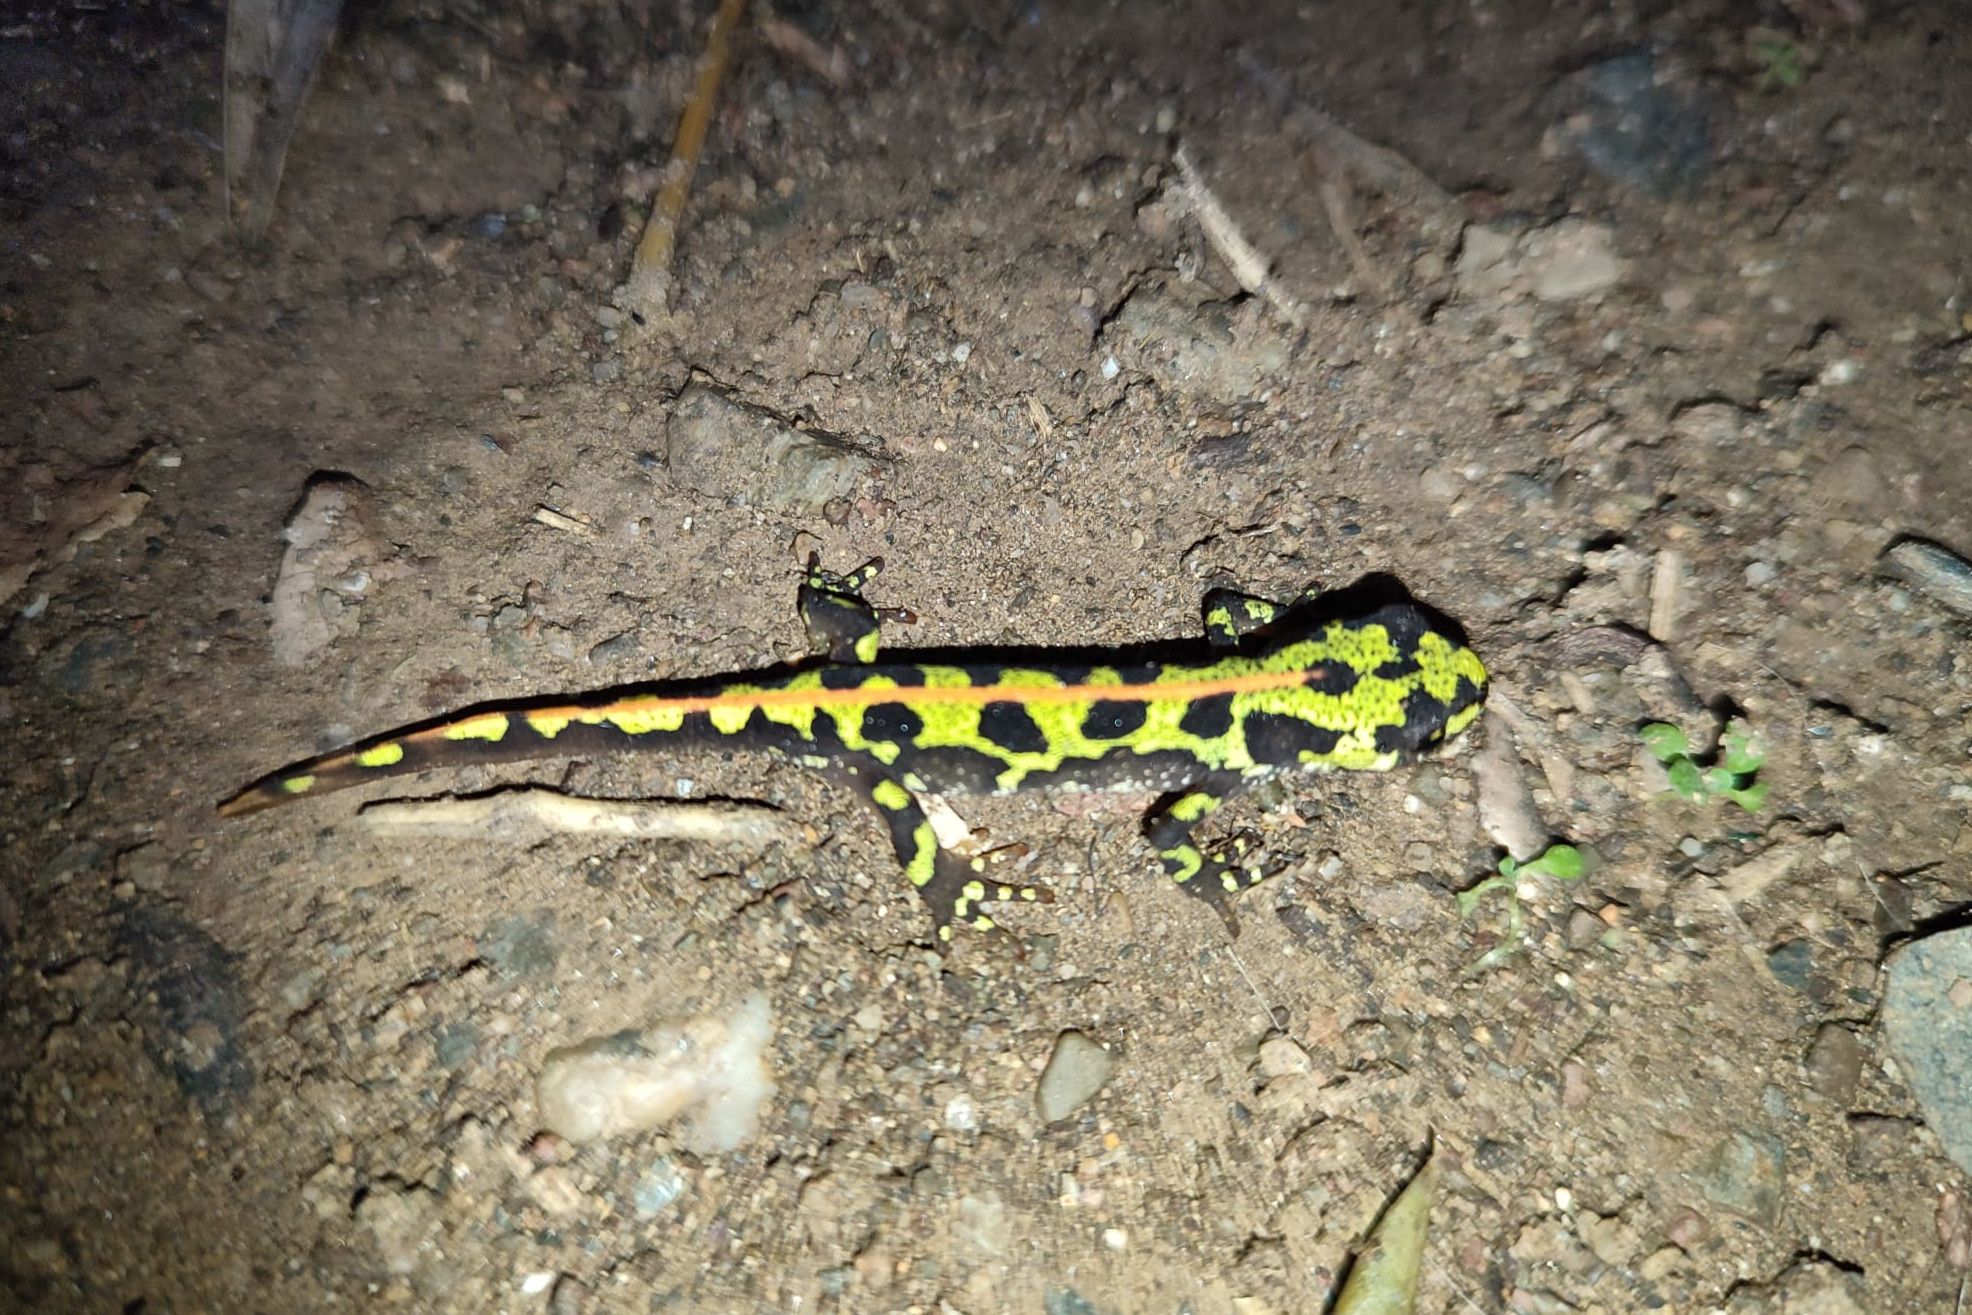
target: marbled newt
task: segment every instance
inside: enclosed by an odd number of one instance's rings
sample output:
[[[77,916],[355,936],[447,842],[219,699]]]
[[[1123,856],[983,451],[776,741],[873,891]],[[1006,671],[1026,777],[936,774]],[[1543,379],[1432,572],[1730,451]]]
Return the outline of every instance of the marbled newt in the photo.
[[[884,818],[905,873],[930,908],[941,944],[959,923],[992,930],[983,903],[1051,898],[1046,889],[993,882],[984,863],[941,848],[913,791],[1003,794],[1034,789],[1159,792],[1144,829],[1170,878],[1217,909],[1235,932],[1229,897],[1266,875],[1240,843],[1205,852],[1194,843],[1193,828],[1230,798],[1271,775],[1294,768],[1384,770],[1462,731],[1478,716],[1488,677],[1480,660],[1451,627],[1409,600],[1350,605],[1350,595],[1308,592],[1286,605],[1219,588],[1204,598],[1205,644],[1104,650],[992,649],[905,653],[906,660],[877,662],[882,615],[861,597],[880,561],[839,576],[810,561],[797,603],[819,662],[729,677],[622,688],[570,700],[485,705],[358,743],[268,775],[219,806],[222,816],[235,816],[380,778],[459,764],[571,756],[603,750],[720,746],[768,751],[846,777]]]

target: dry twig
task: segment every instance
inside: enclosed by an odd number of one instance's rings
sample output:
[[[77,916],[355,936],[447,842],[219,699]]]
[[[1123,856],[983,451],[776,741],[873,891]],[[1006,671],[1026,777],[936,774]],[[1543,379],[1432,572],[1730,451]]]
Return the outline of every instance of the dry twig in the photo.
[[[1463,229],[1463,217],[1456,199],[1401,154],[1362,139],[1325,113],[1296,99],[1280,76],[1244,50],[1238,56],[1241,66],[1275,105],[1290,139],[1305,151],[1317,179],[1317,190],[1325,215],[1359,279],[1388,294],[1393,285],[1362,244],[1343,179],[1353,177],[1376,188],[1411,210],[1426,238],[1447,241]]]
[[[1216,252],[1225,260],[1241,287],[1250,294],[1264,297],[1290,324],[1298,328],[1304,325],[1308,316],[1304,307],[1269,275],[1269,262],[1242,234],[1219,199],[1203,182],[1186,148],[1180,144],[1173,156],[1179,172],[1177,196],[1187,212],[1191,214]]]
[[[562,513],[544,505],[538,507],[532,515],[531,520],[551,528],[587,537],[595,536],[596,529],[590,522]]]
[[[692,94],[681,115],[673,149],[653,210],[638,244],[625,290],[625,308],[648,320],[661,319],[669,312],[670,270],[678,226],[702,150],[716,96],[728,59],[732,34],[738,23],[746,0],[722,0],[710,30]]]
[[[359,813],[360,822],[370,830],[393,835],[518,840],[545,834],[575,834],[706,842],[758,850],[774,843],[800,843],[800,830],[782,814],[765,807],[729,803],[586,799],[529,787],[472,798],[384,802],[368,806]]]

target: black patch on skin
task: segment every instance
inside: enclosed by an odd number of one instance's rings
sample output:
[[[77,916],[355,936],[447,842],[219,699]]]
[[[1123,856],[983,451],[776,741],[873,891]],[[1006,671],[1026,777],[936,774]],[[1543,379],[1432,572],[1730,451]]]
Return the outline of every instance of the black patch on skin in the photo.
[[[1344,662],[1330,661],[1309,669],[1308,687],[1317,692],[1337,697],[1345,696],[1355,689],[1360,679],[1359,673]]]
[[[687,718],[681,733],[687,735],[702,731],[710,738],[725,738],[739,741],[746,748],[760,748],[787,753],[827,753],[840,748],[832,721],[824,715],[817,715],[813,721],[814,736],[812,740],[803,736],[796,728],[772,721],[763,709],[756,707],[738,733],[731,737],[721,737],[712,732],[710,719],[702,714],[693,714]],[[704,727],[695,727],[693,723],[701,721]]]
[[[845,761],[866,761],[862,756],[846,749],[837,732],[835,720],[827,714],[818,712],[812,719],[810,736],[805,738],[794,727],[776,727],[777,732],[782,738],[774,742],[788,753],[839,757]]]
[[[922,671],[916,666],[901,664],[882,666],[852,665],[826,665],[820,668],[820,682],[823,689],[836,690],[865,688],[874,678],[886,678],[899,687],[909,688],[922,687],[925,683]]]
[[[1185,791],[1206,772],[1194,757],[1181,751],[1166,750],[1141,755],[1118,749],[1099,758],[1066,760],[1059,769],[1032,773],[1022,780],[1020,789],[1045,791],[1072,782],[1086,789],[1102,790],[1134,786],[1160,793]]]
[[[979,731],[982,737],[1013,753],[1040,753],[1048,747],[1047,737],[1023,705],[1015,702],[995,702],[984,705],[980,712]]]
[[[889,833],[900,862],[908,866],[916,851],[916,829],[925,820],[925,816],[914,796],[909,796],[902,807],[894,809],[877,804],[874,795],[875,787],[881,782],[890,778],[880,771],[857,774],[856,787],[880,816]]]
[[[1370,626],[1381,626],[1386,632],[1392,644],[1400,654],[1413,651],[1422,636],[1429,628],[1426,618],[1416,606],[1399,604],[1381,607],[1358,618],[1344,623],[1349,629],[1360,630]]]
[[[1143,685],[1155,683],[1157,678],[1163,671],[1163,667],[1154,663],[1133,662],[1117,664],[1114,668],[1121,683],[1127,685]]]
[[[1197,738],[1209,740],[1223,736],[1230,730],[1232,723],[1230,696],[1221,695],[1194,700],[1183,714],[1178,724],[1180,730]]]
[[[1396,657],[1376,668],[1372,675],[1387,680],[1394,680],[1417,673],[1420,669],[1416,649],[1412,647],[1406,649]]]
[[[1099,700],[1092,705],[1082,725],[1082,733],[1085,738],[1095,740],[1124,738],[1141,728],[1146,722],[1146,705],[1135,701]]]
[[[1403,702],[1404,719],[1401,724],[1376,728],[1375,745],[1381,751],[1413,752],[1427,742],[1432,732],[1442,728],[1448,714],[1447,706],[1420,687],[1408,694]]]
[[[861,730],[866,742],[891,742],[901,745],[912,745],[923,729],[922,719],[916,711],[904,703],[891,702],[871,705],[863,711]]]
[[[996,777],[1008,767],[1004,761],[975,750],[952,746],[910,751],[899,759],[898,771],[907,771],[923,782],[926,789],[943,793],[969,795],[993,793],[997,788]]]
[[[1249,714],[1244,723],[1244,739],[1249,754],[1256,762],[1279,766],[1289,766],[1299,763],[1302,751],[1325,753],[1333,750],[1340,734],[1296,718],[1267,713]]]
[[[1457,681],[1451,706],[1453,712],[1465,709],[1481,702],[1483,698],[1482,692],[1468,677],[1461,675]]]

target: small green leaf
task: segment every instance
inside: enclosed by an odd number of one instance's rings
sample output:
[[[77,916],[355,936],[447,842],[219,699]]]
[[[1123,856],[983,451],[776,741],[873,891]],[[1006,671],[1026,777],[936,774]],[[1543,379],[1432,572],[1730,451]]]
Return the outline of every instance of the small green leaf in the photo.
[[[1739,786],[1739,775],[1721,766],[1715,766],[1702,771],[1701,782],[1704,790],[1709,794],[1718,795],[1729,794]]]
[[[1703,777],[1700,768],[1688,758],[1681,756],[1667,763],[1667,776],[1672,790],[1687,801],[1698,802],[1704,798]]]
[[[1586,863],[1580,850],[1569,844],[1557,844],[1550,847],[1540,856],[1524,865],[1524,871],[1550,877],[1559,880],[1572,880],[1580,878],[1586,870]]]
[[[1688,739],[1680,728],[1670,723],[1657,722],[1647,724],[1639,729],[1639,736],[1647,751],[1661,762],[1668,764],[1688,752]]]
[[[1745,811],[1752,812],[1757,811],[1761,807],[1768,792],[1768,783],[1756,781],[1743,787],[1728,792],[1728,796]]]
[[[1416,1309],[1436,1176],[1435,1162],[1429,1160],[1389,1205],[1373,1228],[1367,1242],[1350,1267],[1334,1306],[1335,1315],[1410,1315]]]
[[[1736,724],[1725,735],[1719,764],[1736,775],[1746,775],[1757,771],[1765,763],[1765,746],[1763,741],[1751,731]]]
[[[1498,866],[1498,871],[1501,877],[1512,878],[1520,868],[1520,864],[1508,854],[1500,859]]]

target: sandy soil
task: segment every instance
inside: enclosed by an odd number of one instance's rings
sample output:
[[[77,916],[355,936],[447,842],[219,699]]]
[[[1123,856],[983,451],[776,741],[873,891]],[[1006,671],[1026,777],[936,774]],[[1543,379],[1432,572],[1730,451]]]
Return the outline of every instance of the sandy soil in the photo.
[[[1319,1309],[1370,1221],[1434,1140],[1443,1177],[1419,1308],[1432,1311],[1950,1311],[1962,1288],[1965,1189],[1878,1036],[1884,952],[1972,899],[1966,620],[1878,567],[1896,535],[1970,546],[1971,29],[1956,5],[1800,4],[1752,6],[1417,5],[1365,19],[1354,6],[813,5],[786,14],[849,60],[844,87],[744,40],[686,219],[674,322],[640,327],[611,306],[689,76],[705,7],[381,5],[351,20],[310,102],[266,243],[228,235],[217,177],[222,14],[200,7],[17,8],[0,40],[7,75],[0,441],[4,845],[0,845],[0,1304],[78,1311],[318,1310],[1287,1312]],[[1198,594],[1221,579],[1276,593],[1386,571],[1467,626],[1522,720],[1521,768],[1548,829],[1599,857],[1582,882],[1530,882],[1519,932],[1498,900],[1462,919],[1452,894],[1494,869],[1465,751],[1388,777],[1302,780],[1229,811],[1286,869],[1244,902],[1241,938],[1158,877],[1131,815],[1026,798],[959,805],[1064,900],[1015,914],[1026,961],[971,943],[939,961],[874,822],[849,793],[795,767],[742,758],[539,763],[414,781],[400,796],[536,781],[587,793],[764,799],[811,826],[815,844],[746,857],[680,844],[379,838],[344,795],[222,825],[212,804],[258,774],[339,742],[474,702],[748,668],[802,653],[792,593],[810,546],[841,567],[884,555],[876,600],[915,611],[909,644],[1106,644],[1195,633]],[[761,991],[772,1004],[778,1092],[755,1139],[730,1155],[693,1155],[657,1133],[573,1150],[537,1138],[533,1078],[551,1048]],[[1667,800],[1635,730],[1667,709],[1705,726],[1668,671],[1708,706],[1740,710],[1772,746],[1761,812]],[[1341,187],[1360,261],[1335,237],[1315,173],[1240,53],[1446,188],[1464,239],[1415,198]],[[325,639],[296,665],[277,662],[270,607],[289,512],[325,472],[351,477],[358,564],[324,585]],[[763,477],[757,454],[673,450],[672,411],[694,385],[854,452],[846,490]],[[1191,227],[1157,204],[1179,140],[1308,315],[1299,330],[1240,289]],[[1036,1076],[1065,1030],[1111,1049],[1109,1083],[1065,1121],[1041,1123]],[[1628,138],[1597,90],[1636,51],[1654,56]],[[1656,674],[1606,628],[1654,634]]]

